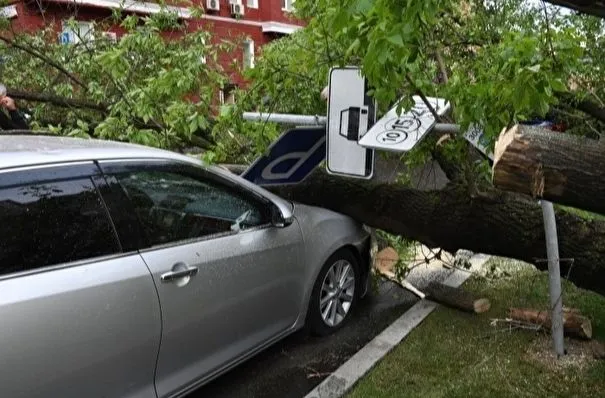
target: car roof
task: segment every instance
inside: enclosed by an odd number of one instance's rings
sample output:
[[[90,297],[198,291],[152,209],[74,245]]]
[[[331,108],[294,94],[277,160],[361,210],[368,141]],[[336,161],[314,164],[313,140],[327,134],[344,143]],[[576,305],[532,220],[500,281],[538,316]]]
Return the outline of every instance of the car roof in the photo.
[[[167,159],[197,164],[202,163],[191,157],[173,152],[145,146],[104,140],[44,135],[4,135],[0,134],[0,169],[79,161],[140,158]]]

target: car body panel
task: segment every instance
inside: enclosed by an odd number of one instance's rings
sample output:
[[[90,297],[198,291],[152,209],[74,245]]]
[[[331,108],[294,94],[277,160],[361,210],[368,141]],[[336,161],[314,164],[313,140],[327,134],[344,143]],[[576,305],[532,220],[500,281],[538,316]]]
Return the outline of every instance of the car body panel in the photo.
[[[86,264],[57,267],[22,276],[16,274],[0,278],[0,354],[0,396],[15,398],[59,397],[63,398],[108,397],[148,398],[156,396],[152,383],[160,341],[161,321],[158,297],[148,270],[137,253],[110,259],[94,261]]]
[[[193,157],[141,146],[106,141],[52,137],[0,136],[0,176],[17,168],[32,169],[74,162],[93,161],[100,165],[147,161],[185,164],[196,167],[272,203],[284,217],[285,225],[269,225],[233,233],[152,247],[143,245],[142,240],[125,234],[139,235],[136,217],[114,217],[114,223],[119,236],[122,224],[128,226],[120,238],[124,247],[138,246],[141,252],[106,261],[95,261],[71,268],[50,269],[45,272],[0,279],[0,314],[5,319],[16,319],[15,327],[0,327],[0,337],[27,353],[20,364],[33,363],[31,373],[19,373],[13,378],[13,370],[0,377],[0,396],[12,396],[2,391],[17,391],[20,384],[32,384],[31,397],[37,392],[45,396],[102,396],[153,397],[156,391],[160,397],[179,396],[207,382],[303,326],[314,282],[327,258],[341,247],[348,247],[358,255],[366,277],[369,264],[365,255],[369,248],[369,234],[351,218],[328,210],[292,203],[223,169],[206,165]],[[183,283],[163,283],[160,277],[177,263],[198,267],[198,273]],[[103,194],[110,213],[120,208],[121,192],[117,181],[108,182]],[[45,375],[53,357],[60,357],[60,351],[74,355],[67,367],[74,378],[74,386],[67,386],[70,376],[60,367]],[[41,325],[21,314],[32,312],[45,308]],[[38,291],[21,288],[26,278],[43,285]],[[16,350],[0,346],[0,358],[16,358]],[[77,326],[70,329],[55,316],[66,312],[71,318],[63,317]],[[29,346],[22,336],[40,340]],[[42,329],[45,335],[32,334],[34,329]],[[45,347],[44,337],[51,347]],[[102,375],[95,380],[93,374]]]
[[[159,396],[169,395],[200,378],[212,373],[225,364],[235,360],[248,351],[292,327],[297,317],[304,291],[304,263],[301,258],[300,229],[294,224],[284,228],[263,228],[171,247],[145,250],[142,255],[153,275],[160,296],[163,318],[163,334],[156,375],[156,385]],[[175,263],[183,263],[190,267],[198,267],[198,272],[181,286],[176,282],[161,282],[161,275],[171,270]]]
[[[303,301],[303,305],[297,325],[301,327],[304,323],[308,305],[314,283],[323,265],[331,255],[339,249],[345,247],[350,248],[358,258],[367,283],[369,268],[368,257],[363,253],[369,251],[369,233],[363,229],[360,224],[348,217],[330,210],[296,203],[294,207],[294,215],[301,227],[303,237],[305,244],[305,263],[314,265],[308,267],[305,278],[307,287]]]

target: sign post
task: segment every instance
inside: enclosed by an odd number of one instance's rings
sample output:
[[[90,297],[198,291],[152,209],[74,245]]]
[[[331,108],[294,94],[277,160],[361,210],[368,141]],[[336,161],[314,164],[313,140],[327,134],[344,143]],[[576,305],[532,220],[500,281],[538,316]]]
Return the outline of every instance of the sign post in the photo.
[[[549,282],[549,293],[551,309],[551,330],[554,348],[558,357],[565,355],[564,342],[564,334],[562,304],[562,295],[560,273],[560,264],[555,214],[553,204],[547,201],[541,200],[541,204],[543,215],[548,264]]]

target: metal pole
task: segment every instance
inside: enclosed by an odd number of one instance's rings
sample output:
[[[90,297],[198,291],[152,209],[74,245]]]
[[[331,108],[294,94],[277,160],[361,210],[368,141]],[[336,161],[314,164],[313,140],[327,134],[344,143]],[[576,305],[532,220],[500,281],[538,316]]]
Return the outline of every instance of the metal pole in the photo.
[[[542,200],[541,205],[543,213],[543,219],[545,231],[549,276],[549,288],[552,324],[551,329],[554,347],[556,354],[560,357],[565,354],[564,347],[563,315],[562,310],[562,296],[560,272],[559,255],[557,232],[555,214],[552,202]]]
[[[244,112],[243,115],[243,120],[256,121],[264,121],[284,124],[303,125],[327,125],[327,117],[317,115],[313,116],[309,115],[282,114],[274,113],[245,112]]]
[[[301,125],[314,125],[319,126],[327,124],[327,116],[311,115],[283,114],[275,113],[244,112],[243,115],[243,119],[250,121],[264,121],[284,124]],[[460,132],[460,127],[456,124],[436,123],[432,130],[433,132],[444,133],[456,134]]]

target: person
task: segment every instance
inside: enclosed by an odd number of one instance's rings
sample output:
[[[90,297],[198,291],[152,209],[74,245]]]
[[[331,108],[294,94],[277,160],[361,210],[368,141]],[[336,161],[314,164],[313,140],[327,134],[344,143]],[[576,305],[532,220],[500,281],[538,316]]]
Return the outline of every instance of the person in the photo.
[[[28,130],[29,127],[27,122],[19,110],[18,110],[14,100],[10,97],[5,95],[0,98],[0,107],[4,110],[0,112],[0,130]]]

